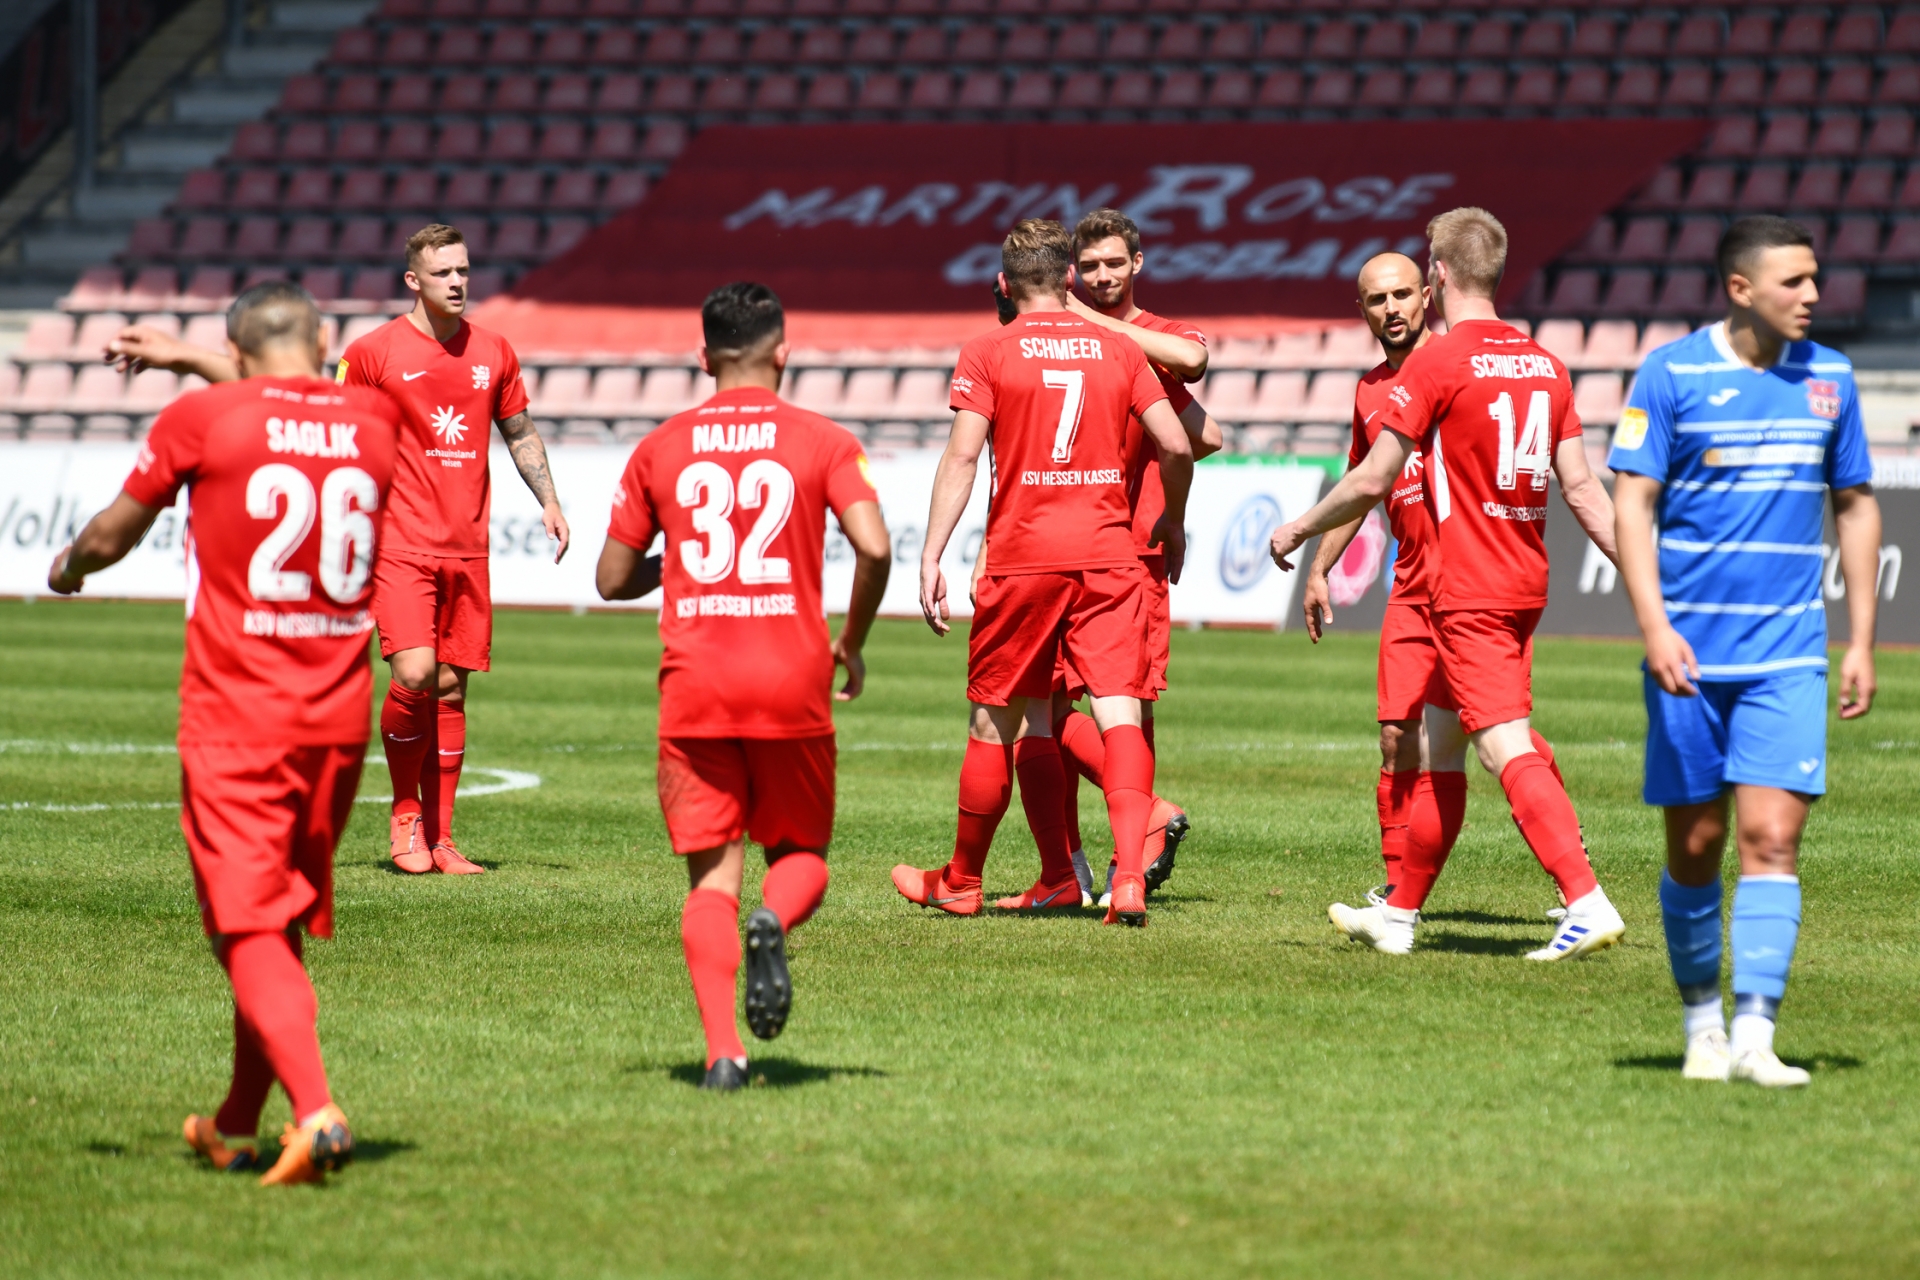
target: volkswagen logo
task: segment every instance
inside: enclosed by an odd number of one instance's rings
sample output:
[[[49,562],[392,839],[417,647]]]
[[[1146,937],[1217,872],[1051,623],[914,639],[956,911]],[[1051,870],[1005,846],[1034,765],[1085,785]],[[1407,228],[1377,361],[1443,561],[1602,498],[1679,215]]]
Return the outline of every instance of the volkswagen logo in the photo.
[[[1261,494],[1248,499],[1229,521],[1220,558],[1219,577],[1226,588],[1235,592],[1246,592],[1260,582],[1271,565],[1270,542],[1272,531],[1282,522],[1279,504],[1267,495]]]

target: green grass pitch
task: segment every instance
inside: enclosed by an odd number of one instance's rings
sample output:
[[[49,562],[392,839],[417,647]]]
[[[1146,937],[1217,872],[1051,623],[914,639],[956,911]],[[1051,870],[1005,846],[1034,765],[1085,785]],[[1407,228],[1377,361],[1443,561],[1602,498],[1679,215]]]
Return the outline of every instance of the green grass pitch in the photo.
[[[1586,963],[1534,967],[1518,957],[1545,937],[1552,890],[1513,830],[1493,779],[1472,768],[1469,824],[1410,959],[1386,958],[1339,941],[1324,911],[1378,878],[1371,640],[1339,634],[1315,651],[1297,634],[1179,633],[1159,732],[1162,790],[1192,811],[1197,833],[1142,933],[1083,919],[945,918],[903,904],[887,881],[892,863],[938,864],[949,852],[962,731],[964,642],[902,622],[875,631],[869,696],[841,710],[840,814],[829,901],[792,947],[797,1003],[786,1034],[755,1059],[756,1088],[721,1098],[696,1091],[702,1049],[676,931],[685,876],[666,849],[653,791],[656,631],[649,617],[512,613],[499,617],[495,672],[473,681],[470,763],[539,774],[540,787],[465,801],[458,831],[485,878],[403,877],[387,869],[382,806],[362,805],[338,855],[339,938],[309,948],[330,1075],[363,1157],[323,1189],[269,1190],[195,1166],[177,1135],[182,1115],[218,1105],[226,1080],[231,1004],[198,927],[177,819],[173,736],[181,622],[177,605],[0,604],[0,1274],[11,1276],[1635,1276],[1911,1276],[1920,1271],[1920,918],[1920,655],[1883,654],[1881,707],[1832,733],[1832,795],[1815,810],[1805,853],[1806,920],[1778,1047],[1815,1072],[1812,1088],[1791,1095],[1681,1081],[1679,1015],[1659,935],[1657,818],[1639,803],[1639,653],[1629,644],[1543,641],[1536,660],[1537,724],[1557,744],[1601,877],[1630,925],[1626,945]],[[1016,800],[989,867],[990,893],[1024,888],[1037,865]],[[1090,856],[1105,863],[1103,809],[1083,790]]]

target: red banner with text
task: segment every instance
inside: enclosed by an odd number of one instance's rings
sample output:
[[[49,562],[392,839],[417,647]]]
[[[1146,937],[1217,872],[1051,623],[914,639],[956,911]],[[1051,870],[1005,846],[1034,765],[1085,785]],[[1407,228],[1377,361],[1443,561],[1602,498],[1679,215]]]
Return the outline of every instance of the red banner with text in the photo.
[[[1700,142],[1705,124],[1675,120],[1487,121],[1158,125],[870,125],[712,128],[702,131],[649,198],[518,283],[514,295],[545,302],[658,307],[696,306],[718,283],[747,278],[770,284],[792,308],[868,313],[980,310],[999,263],[999,241],[1014,220],[1038,216],[1072,222],[1091,207],[1117,205],[1141,225],[1152,308],[1169,313],[1351,316],[1354,274],[1366,257],[1389,248],[1419,255],[1427,218],[1452,206],[1481,205],[1500,217],[1511,233],[1506,297],[1672,159]]]

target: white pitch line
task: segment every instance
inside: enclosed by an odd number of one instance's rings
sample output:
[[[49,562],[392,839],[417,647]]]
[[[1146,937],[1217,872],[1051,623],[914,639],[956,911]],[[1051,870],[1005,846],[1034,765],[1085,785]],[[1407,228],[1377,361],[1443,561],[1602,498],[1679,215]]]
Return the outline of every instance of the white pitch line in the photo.
[[[474,766],[467,766],[464,773],[490,775],[494,781],[471,787],[462,784],[457,794],[460,799],[470,799],[539,787],[543,781],[539,775],[531,772]],[[67,804],[14,801],[0,803],[0,811],[17,812],[24,811],[58,813],[87,813],[121,810],[159,810],[178,809],[178,801]],[[359,804],[391,803],[392,795],[362,796],[355,798]]]

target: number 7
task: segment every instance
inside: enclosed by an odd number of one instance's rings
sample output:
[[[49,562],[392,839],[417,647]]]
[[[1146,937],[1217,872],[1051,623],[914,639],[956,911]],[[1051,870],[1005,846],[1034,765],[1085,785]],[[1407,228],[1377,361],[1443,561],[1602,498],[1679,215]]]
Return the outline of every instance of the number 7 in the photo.
[[[1070,461],[1074,441],[1081,418],[1083,406],[1085,373],[1079,370],[1042,370],[1043,385],[1048,388],[1065,390],[1062,406],[1050,459],[1055,463],[1063,464]]]

